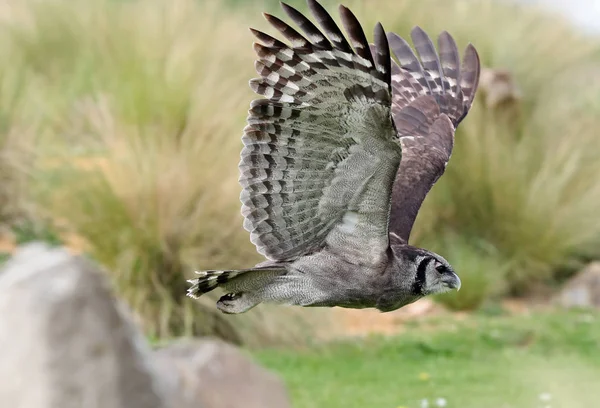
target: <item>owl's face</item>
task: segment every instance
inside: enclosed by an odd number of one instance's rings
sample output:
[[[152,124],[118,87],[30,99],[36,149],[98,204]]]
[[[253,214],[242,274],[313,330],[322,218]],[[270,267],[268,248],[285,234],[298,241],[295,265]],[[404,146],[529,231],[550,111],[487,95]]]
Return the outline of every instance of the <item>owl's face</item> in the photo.
[[[425,296],[447,292],[453,289],[459,290],[461,285],[460,279],[451,266],[443,257],[430,251],[424,249],[412,247],[407,245],[400,248],[400,255],[405,273],[408,272],[409,279],[412,279],[412,293],[416,296]]]
[[[421,289],[422,296],[447,292],[453,289],[459,290],[461,286],[461,280],[446,260],[437,254],[431,253],[431,255],[423,258],[417,266],[417,279],[419,275],[419,268],[424,269],[425,281]]]

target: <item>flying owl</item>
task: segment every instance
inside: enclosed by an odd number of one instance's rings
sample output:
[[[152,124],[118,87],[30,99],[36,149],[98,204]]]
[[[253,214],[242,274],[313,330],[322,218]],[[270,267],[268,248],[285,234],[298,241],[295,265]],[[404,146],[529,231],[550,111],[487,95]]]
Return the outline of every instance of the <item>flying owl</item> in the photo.
[[[265,14],[265,19],[289,41],[289,45],[263,32],[250,29],[259,41],[253,45],[258,57],[255,66],[260,77],[250,81],[251,88],[265,98],[252,101],[242,139],[244,144],[239,165],[244,226],[257,249],[268,260],[248,269],[198,272],[187,293],[195,298],[220,286],[228,293],[217,301],[218,310],[230,314],[243,313],[262,302],[290,305],[357,308],[376,308],[384,312],[395,310],[424,296],[461,288],[460,279],[442,256],[408,244],[410,232],[424,198],[444,171],[452,152],[455,129],[470,109],[478,85],[480,66],[478,54],[472,44],[467,46],[461,63],[456,43],[446,31],[438,37],[438,53],[432,41],[421,28],[416,27],[410,32],[418,58],[406,40],[393,33],[386,33],[380,23],[374,27],[374,44],[369,44],[358,20],[348,8],[340,6],[340,15],[348,40],[323,6],[315,0],[307,0],[308,6],[321,30],[298,10],[282,3],[283,10],[305,35],[273,15]],[[391,59],[390,47],[398,61]]]

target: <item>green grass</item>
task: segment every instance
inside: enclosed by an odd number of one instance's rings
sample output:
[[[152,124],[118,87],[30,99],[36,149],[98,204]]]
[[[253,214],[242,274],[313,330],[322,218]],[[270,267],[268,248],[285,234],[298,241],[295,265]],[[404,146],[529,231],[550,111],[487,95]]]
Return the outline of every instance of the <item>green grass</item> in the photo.
[[[262,350],[254,355],[263,364],[281,375],[287,384],[295,408],[327,407],[332,408],[394,408],[398,407],[419,408],[421,400],[428,399],[431,407],[436,398],[446,398],[449,407],[466,408],[531,408],[549,406],[556,408],[584,408],[597,406],[597,385],[600,381],[600,312],[572,311],[568,312],[536,313],[529,316],[492,316],[480,314],[465,318],[439,317],[422,320],[407,327],[404,334],[390,338],[375,337],[320,346],[301,351]],[[544,405],[540,400],[540,394],[549,393],[553,401]]]

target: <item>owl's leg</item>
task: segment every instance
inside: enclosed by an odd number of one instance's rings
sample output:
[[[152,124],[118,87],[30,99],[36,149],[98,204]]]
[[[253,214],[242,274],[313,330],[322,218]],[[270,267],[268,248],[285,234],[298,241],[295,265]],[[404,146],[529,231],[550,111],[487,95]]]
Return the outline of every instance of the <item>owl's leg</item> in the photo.
[[[284,305],[311,306],[317,305],[322,306],[334,305],[332,304],[329,294],[319,288],[315,281],[303,275],[294,275],[290,274],[276,277],[269,283],[260,288],[251,291],[230,293],[224,296],[217,302],[217,306],[223,313],[234,314],[246,312],[260,303],[272,303]]]
[[[282,268],[270,270],[259,269],[255,271],[250,271],[221,284],[221,285],[228,293],[220,298],[216,305],[218,309],[227,314],[237,314],[246,312],[260,303],[265,300],[261,290],[270,284],[275,277],[285,274],[286,270]]]

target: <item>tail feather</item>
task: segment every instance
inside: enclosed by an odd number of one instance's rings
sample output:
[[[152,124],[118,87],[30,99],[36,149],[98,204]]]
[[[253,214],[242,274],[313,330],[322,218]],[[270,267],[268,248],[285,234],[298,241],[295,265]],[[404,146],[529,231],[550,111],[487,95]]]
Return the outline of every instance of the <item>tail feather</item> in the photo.
[[[223,284],[241,274],[250,271],[248,270],[209,270],[205,271],[195,271],[199,278],[187,280],[191,285],[188,289],[187,296],[197,298],[204,294],[209,292],[216,288],[218,285]]]

